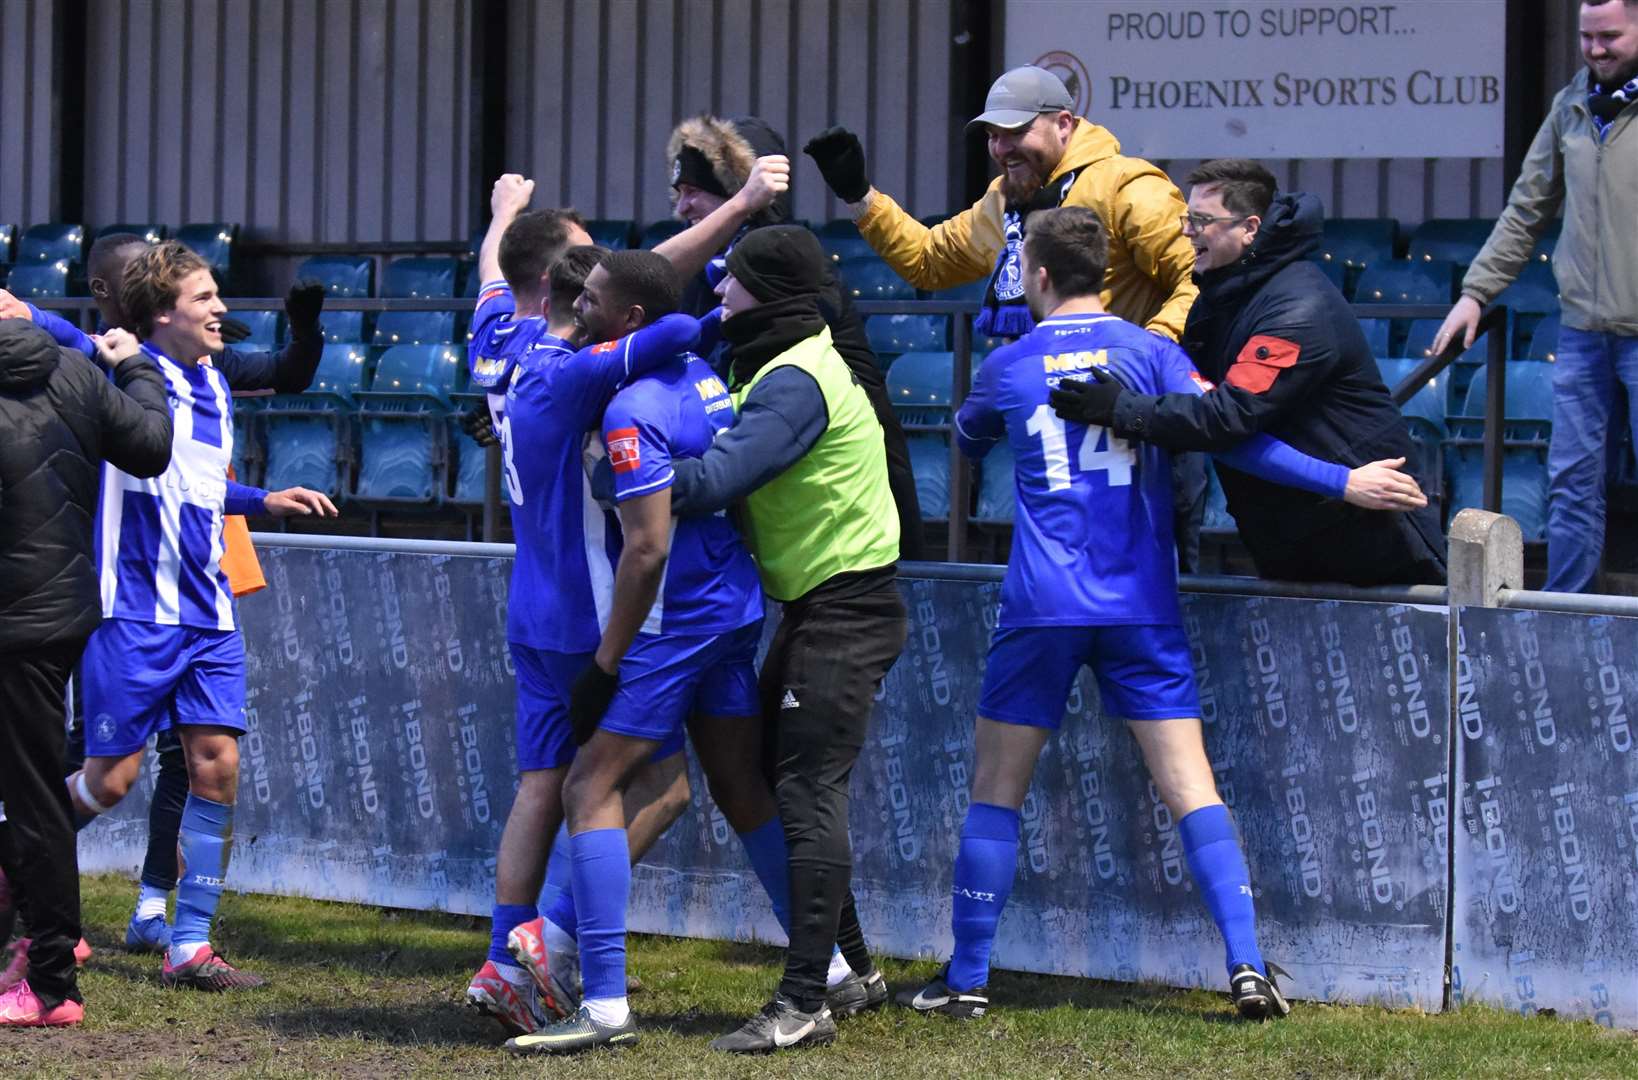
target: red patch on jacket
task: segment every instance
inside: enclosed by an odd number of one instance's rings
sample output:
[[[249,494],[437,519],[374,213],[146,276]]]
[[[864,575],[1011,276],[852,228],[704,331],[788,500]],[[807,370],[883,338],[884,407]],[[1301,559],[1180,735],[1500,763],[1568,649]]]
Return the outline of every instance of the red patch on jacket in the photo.
[[[1300,355],[1301,347],[1297,343],[1269,335],[1255,335],[1248,340],[1227,372],[1223,382],[1255,394],[1262,394],[1272,387],[1280,372],[1295,365]]]
[[[611,429],[607,434],[606,442],[610,464],[615,473],[624,473],[635,471],[640,465],[640,456],[638,430],[634,427]]]

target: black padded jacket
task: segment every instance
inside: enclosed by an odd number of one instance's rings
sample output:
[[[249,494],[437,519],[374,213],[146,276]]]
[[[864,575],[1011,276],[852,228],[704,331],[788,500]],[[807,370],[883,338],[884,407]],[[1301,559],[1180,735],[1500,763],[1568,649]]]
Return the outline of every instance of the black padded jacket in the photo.
[[[137,477],[158,476],[170,465],[173,419],[163,378],[142,353],[117,365],[111,380],[98,365],[75,350],[59,347],[46,332],[24,319],[0,320],[0,558],[0,653],[64,645],[85,639],[102,621],[98,577],[93,562],[93,524],[103,460]]]
[[[1210,450],[1228,447],[1263,431],[1317,458],[1353,467],[1384,458],[1414,458],[1408,428],[1391,398],[1363,332],[1344,297],[1308,258],[1320,241],[1324,215],[1317,197],[1291,192],[1275,198],[1248,253],[1236,263],[1195,276],[1201,291],[1189,314],[1181,343],[1203,376],[1218,386],[1206,395],[1121,395],[1115,410],[1115,431],[1175,450]],[[1280,486],[1219,464],[1219,478],[1242,539],[1263,577],[1370,585],[1444,582],[1444,537],[1433,505],[1412,513],[1364,510],[1317,494]]]

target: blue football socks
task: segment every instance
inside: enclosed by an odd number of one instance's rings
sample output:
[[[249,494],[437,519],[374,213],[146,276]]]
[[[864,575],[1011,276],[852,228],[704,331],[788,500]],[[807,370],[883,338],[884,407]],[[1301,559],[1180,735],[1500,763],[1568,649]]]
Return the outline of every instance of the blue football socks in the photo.
[[[512,929],[535,917],[534,906],[526,904],[508,904],[496,903],[492,909],[492,933],[488,959],[498,965],[517,967],[517,962],[507,949],[507,939]]]
[[[777,920],[788,936],[790,931],[788,859],[788,848],[781,820],[777,814],[761,826],[748,832],[738,834],[752,868],[767,894]]]
[[[587,830],[571,837],[573,891],[583,899],[578,938],[584,999],[588,1001],[616,999],[623,1002],[626,992],[626,915],[631,882],[630,856],[626,829],[618,828]]]
[[[1179,834],[1191,872],[1205,904],[1224,939],[1227,968],[1231,971],[1239,964],[1250,964],[1260,973],[1267,974],[1256,938],[1255,916],[1248,866],[1226,806],[1217,804],[1200,808],[1183,817],[1178,824]]]
[[[992,946],[999,920],[1015,878],[1019,832],[1019,813],[1009,808],[973,801],[964,823],[954,871],[952,925],[955,943],[946,978],[952,990],[970,990],[986,985]]]
[[[171,939],[173,957],[190,958],[198,945],[208,942],[210,930],[221,896],[230,855],[234,807],[189,793],[185,801],[179,833],[183,870],[177,886],[176,916]]]

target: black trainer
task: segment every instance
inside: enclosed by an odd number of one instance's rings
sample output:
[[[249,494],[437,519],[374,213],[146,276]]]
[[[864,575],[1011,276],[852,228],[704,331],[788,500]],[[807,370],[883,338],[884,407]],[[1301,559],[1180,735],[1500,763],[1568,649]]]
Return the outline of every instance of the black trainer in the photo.
[[[888,999],[888,990],[885,978],[878,969],[872,968],[868,975],[861,976],[851,971],[844,980],[826,991],[826,1004],[836,1020],[846,1019],[861,1012],[881,1007]]]
[[[975,1019],[984,1015],[989,1005],[986,986],[964,991],[955,991],[947,983],[948,967],[947,963],[939,974],[917,991],[900,991],[896,999],[900,1005],[924,1013],[939,1013],[963,1020]]]
[[[1290,1013],[1291,1006],[1278,987],[1276,977],[1290,978],[1289,974],[1273,963],[1266,963],[1268,974],[1264,975],[1248,964],[1237,964],[1230,973],[1231,995],[1236,1008],[1241,1016],[1249,1020],[1261,1021],[1284,1017]]]
[[[508,1040],[505,1045],[508,1050],[520,1054],[571,1054],[602,1047],[616,1048],[632,1046],[639,1041],[634,1015],[629,1012],[624,1024],[613,1026],[601,1024],[592,1017],[583,1004],[568,1018],[547,1025],[534,1033],[517,1036]]]
[[[794,1001],[782,994],[776,994],[773,1000],[737,1030],[713,1040],[709,1045],[712,1050],[740,1054],[765,1053],[798,1046],[809,1047],[827,1044],[835,1039],[837,1030],[830,1008],[822,1006],[818,1011],[810,1013],[800,1010]]]

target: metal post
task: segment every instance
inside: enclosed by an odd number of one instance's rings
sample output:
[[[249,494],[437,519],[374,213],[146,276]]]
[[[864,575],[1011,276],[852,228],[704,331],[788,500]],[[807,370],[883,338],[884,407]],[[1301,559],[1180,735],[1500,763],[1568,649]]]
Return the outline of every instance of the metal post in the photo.
[[[1488,331],[1486,368],[1487,376],[1485,425],[1484,430],[1484,470],[1483,497],[1484,509],[1500,514],[1502,506],[1502,484],[1503,424],[1505,417],[1505,394],[1507,338],[1507,320],[1504,313]]]
[[[953,422],[954,412],[970,391],[972,368],[972,340],[970,315],[956,313],[951,316],[952,324],[953,367],[950,405],[952,420],[949,442],[949,464],[948,561],[962,562],[966,561],[969,497],[969,472],[955,436]]]
[[[502,460],[500,446],[496,444],[485,447],[485,475],[482,534],[484,543],[497,543],[499,521]]]

